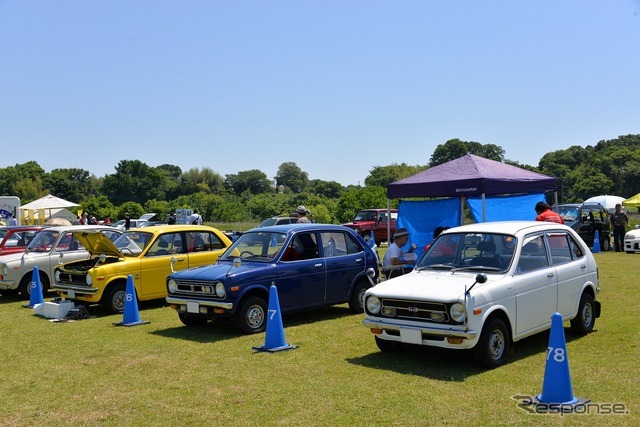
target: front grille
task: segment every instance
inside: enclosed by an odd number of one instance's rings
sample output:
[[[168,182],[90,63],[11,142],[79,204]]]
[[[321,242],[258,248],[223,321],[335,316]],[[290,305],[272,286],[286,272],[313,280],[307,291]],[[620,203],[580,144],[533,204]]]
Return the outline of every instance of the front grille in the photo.
[[[87,286],[86,281],[86,274],[84,273],[64,272],[60,272],[59,277],[61,278],[56,282],[63,285],[82,286]]]
[[[454,325],[459,324],[452,320],[449,315],[448,305],[443,303],[392,299],[382,299],[382,312],[386,309],[393,309],[396,314],[394,318],[399,318],[411,320],[422,320],[442,324],[450,324]]]
[[[221,299],[216,296],[215,291],[215,282],[206,281],[184,280],[177,280],[175,281],[177,288],[175,294],[179,294],[216,299]]]

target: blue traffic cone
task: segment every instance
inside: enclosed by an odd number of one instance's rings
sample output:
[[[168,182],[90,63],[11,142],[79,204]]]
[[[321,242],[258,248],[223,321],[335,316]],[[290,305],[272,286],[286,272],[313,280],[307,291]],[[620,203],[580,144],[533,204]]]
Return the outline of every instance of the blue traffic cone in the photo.
[[[232,233],[232,242],[235,242],[237,238],[236,232],[234,230]]]
[[[267,318],[265,345],[261,347],[252,347],[256,350],[273,352],[297,348],[297,346],[287,344],[285,339],[284,332],[276,286],[272,284],[270,290]]]
[[[596,230],[594,236],[593,246],[592,249],[592,253],[597,253],[601,251],[599,238],[599,234],[598,230]]]
[[[128,275],[125,294],[125,301],[123,317],[123,321],[119,323],[115,323],[116,326],[132,326],[149,323],[150,322],[145,322],[140,319],[135,288],[132,275]]]
[[[29,285],[30,289],[30,300],[29,305],[24,307],[32,308],[39,304],[44,304],[44,300],[42,287],[38,267],[34,265],[32,276],[32,280]]]
[[[539,410],[549,410],[566,412],[570,412],[590,402],[591,400],[574,397],[572,389],[567,351],[563,325],[562,315],[556,312],[552,315],[552,319],[543,386],[542,393],[537,396],[533,402]]]
[[[374,248],[373,247],[375,244],[375,239],[373,230],[370,231],[370,236],[368,244],[370,248]]]
[[[270,246],[274,247],[278,245],[276,234],[273,234],[272,239],[270,243]]]

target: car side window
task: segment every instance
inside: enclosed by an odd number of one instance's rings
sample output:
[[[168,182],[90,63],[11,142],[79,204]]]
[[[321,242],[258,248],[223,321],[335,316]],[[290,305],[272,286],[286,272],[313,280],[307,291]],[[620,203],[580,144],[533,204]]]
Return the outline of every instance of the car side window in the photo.
[[[294,236],[292,248],[298,253],[301,260],[318,258],[319,256],[318,246],[315,234],[313,233],[302,233]]]
[[[553,265],[558,265],[567,263],[572,261],[572,257],[571,250],[568,240],[568,234],[559,232],[555,232],[553,233],[547,233],[547,241],[549,242],[549,246],[551,255],[551,260]]]
[[[353,241],[346,233],[338,232],[323,232],[321,235],[324,257],[333,257],[345,255],[356,252],[353,246]]]
[[[572,236],[568,236],[568,239],[570,251],[572,255],[573,259],[583,258],[585,254],[580,245],[574,240]]]
[[[527,237],[523,242],[523,246],[520,255],[517,268],[517,273],[524,273],[530,271],[548,267],[549,264],[547,259],[545,241],[541,235]]]
[[[182,247],[175,247],[176,237],[175,239],[177,233],[168,233],[159,236],[153,243],[145,255],[147,257],[163,256],[175,253],[179,249]]]

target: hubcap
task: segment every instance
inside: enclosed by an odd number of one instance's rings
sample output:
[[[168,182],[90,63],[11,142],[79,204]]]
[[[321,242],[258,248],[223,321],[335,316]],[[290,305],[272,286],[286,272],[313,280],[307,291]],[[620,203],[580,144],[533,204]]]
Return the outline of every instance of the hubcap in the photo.
[[[246,315],[247,323],[252,329],[256,329],[260,327],[264,321],[264,312],[259,305],[254,305],[248,310]]]
[[[491,355],[492,359],[496,360],[501,358],[504,351],[505,342],[504,341],[504,337],[501,331],[497,330],[493,332],[490,342],[489,351]]]

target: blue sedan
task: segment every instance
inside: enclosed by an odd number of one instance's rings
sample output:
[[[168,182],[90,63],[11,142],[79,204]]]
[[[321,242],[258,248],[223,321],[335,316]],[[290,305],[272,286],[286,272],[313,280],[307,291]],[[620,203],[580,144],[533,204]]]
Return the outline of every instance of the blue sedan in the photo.
[[[177,311],[180,319],[187,326],[199,325],[215,319],[234,319],[236,325],[245,335],[265,331],[270,286],[276,285],[281,312],[285,313],[317,307],[348,303],[352,311],[358,313],[364,312],[362,302],[365,291],[378,281],[377,257],[360,236],[352,230],[344,226],[323,224],[288,224],[276,226],[256,228],[246,232],[221,256],[216,264],[173,273],[167,277],[168,304]]]

